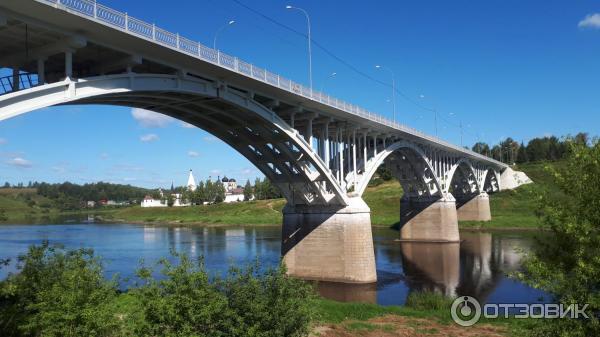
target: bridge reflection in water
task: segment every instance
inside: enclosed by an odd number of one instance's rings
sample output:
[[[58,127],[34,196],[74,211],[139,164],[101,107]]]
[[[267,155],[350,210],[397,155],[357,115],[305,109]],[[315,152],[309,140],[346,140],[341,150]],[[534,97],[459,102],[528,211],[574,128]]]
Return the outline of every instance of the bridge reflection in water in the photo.
[[[358,285],[321,282],[317,287],[323,296],[340,301],[376,303],[384,305],[401,305],[412,291],[429,290],[449,295],[471,295],[489,303],[534,303],[545,294],[506,277],[506,273],[519,268],[520,258],[517,249],[529,250],[532,242],[532,235],[525,232],[461,233],[462,242],[441,244],[429,243],[410,243],[396,241],[398,234],[396,230],[374,228],[373,234],[377,268],[377,283]],[[275,267],[280,263],[281,228],[276,226],[244,227],[145,226],[126,224],[69,223],[51,225],[0,225],[0,257],[15,260],[19,254],[26,252],[30,244],[38,244],[45,240],[62,244],[69,248],[90,247],[106,262],[105,276],[110,279],[117,273],[132,282],[122,284],[124,290],[135,281],[135,270],[142,258],[149,267],[160,259],[167,257],[175,261],[168,252],[175,251],[187,254],[194,258],[203,257],[207,269],[211,275],[224,275],[231,266],[244,267],[259,260],[261,269]],[[5,278],[8,272],[14,271],[13,267],[0,269],[0,280]]]
[[[520,249],[527,251],[530,247],[532,241],[519,235],[515,235],[469,232],[461,232],[461,243],[403,242],[394,241],[378,242],[376,253],[378,261],[386,261],[386,265],[378,265],[378,285],[358,285],[323,282],[317,284],[318,291],[324,297],[340,301],[388,304],[402,304],[411,292],[424,291],[432,291],[452,297],[460,295],[472,296],[484,302],[495,302],[492,295],[501,288],[502,293],[515,291],[515,296],[523,301],[537,301],[539,296],[545,294],[508,279],[506,275],[520,267]]]

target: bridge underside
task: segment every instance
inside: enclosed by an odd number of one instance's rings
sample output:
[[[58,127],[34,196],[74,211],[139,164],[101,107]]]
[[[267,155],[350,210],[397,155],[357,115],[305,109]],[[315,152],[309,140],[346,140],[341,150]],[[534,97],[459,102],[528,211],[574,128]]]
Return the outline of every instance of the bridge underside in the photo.
[[[380,165],[387,165],[401,184],[404,192],[400,208],[401,238],[408,240],[443,241],[459,241],[457,220],[490,220],[488,193],[499,191],[500,173],[506,165],[409,128],[386,121],[352,105],[306,88],[289,80],[237,59],[136,20],[129,21],[127,14],[111,11],[110,19],[129,23],[117,27],[106,18],[88,17],[97,15],[95,2],[89,11],[83,11],[78,0],[62,1],[55,7],[31,0],[4,0],[0,6],[0,50],[11,51],[0,55],[0,70],[11,75],[0,78],[0,121],[49,106],[69,104],[110,104],[146,109],[169,115],[203,129],[224,141],[254,164],[281,192],[287,201],[283,217],[282,253],[290,274],[310,279],[358,283],[367,283],[376,281],[374,252],[371,231],[370,210],[361,197]],[[139,32],[140,27],[147,27],[150,31]],[[60,8],[70,8],[76,12],[65,11]]]

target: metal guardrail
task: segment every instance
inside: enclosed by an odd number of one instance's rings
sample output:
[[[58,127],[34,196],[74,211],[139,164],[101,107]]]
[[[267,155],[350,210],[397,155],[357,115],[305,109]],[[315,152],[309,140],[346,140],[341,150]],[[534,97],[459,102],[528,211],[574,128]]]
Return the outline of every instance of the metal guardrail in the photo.
[[[279,75],[221,52],[180,36],[131,16],[126,13],[115,10],[100,4],[93,0],[34,0],[96,21],[114,28],[192,56],[287,91],[340,110],[398,130],[403,132],[412,134],[483,160],[490,161],[503,167],[507,165],[490,158],[447,142],[436,137],[430,136],[418,130],[390,120],[360,107],[343,101],[318,91],[313,90]]]
[[[0,77],[0,95],[2,95],[20,90],[31,88],[39,85],[38,79],[36,74],[24,73],[18,73],[20,74]]]

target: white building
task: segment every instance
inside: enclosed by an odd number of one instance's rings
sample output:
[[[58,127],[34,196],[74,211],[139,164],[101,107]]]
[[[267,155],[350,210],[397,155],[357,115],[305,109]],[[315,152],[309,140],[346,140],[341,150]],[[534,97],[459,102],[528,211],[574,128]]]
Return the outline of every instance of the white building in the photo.
[[[187,188],[192,192],[196,190],[197,186],[191,169],[190,168],[189,175],[187,184]]]
[[[141,205],[141,207],[167,207],[167,203],[162,200],[158,199],[154,199],[152,196],[148,195],[142,200]]]
[[[225,198],[223,202],[227,203],[244,201],[244,189],[240,187],[239,188],[235,179],[230,179],[225,176],[225,177],[221,179],[221,184],[222,182],[225,192]]]
[[[178,193],[177,193],[172,194],[172,195],[174,199],[173,206],[176,207],[184,207],[191,206],[191,203],[188,202],[188,203],[182,201],[182,194]]]

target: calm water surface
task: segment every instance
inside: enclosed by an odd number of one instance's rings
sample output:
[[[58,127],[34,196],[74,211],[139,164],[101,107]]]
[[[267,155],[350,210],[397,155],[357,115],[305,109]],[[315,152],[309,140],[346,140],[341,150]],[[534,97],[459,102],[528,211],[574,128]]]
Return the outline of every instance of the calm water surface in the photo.
[[[373,229],[378,280],[377,284],[365,285],[347,285],[331,283],[319,283],[319,291],[323,296],[342,301],[359,301],[391,305],[402,305],[410,291],[434,290],[450,295],[470,295],[488,303],[530,303],[548,301],[548,296],[509,278],[505,274],[519,268],[520,262],[519,250],[527,251],[533,243],[533,235],[521,232],[500,232],[488,233],[461,232],[462,242],[453,244],[425,243],[403,243],[396,241],[399,232],[386,229]],[[279,227],[164,227],[123,224],[102,224],[87,223],[81,224],[47,225],[0,225],[0,258],[9,258],[13,260],[29,246],[47,240],[53,243],[60,243],[70,248],[93,248],[105,261],[107,277],[118,272],[123,278],[132,278],[142,258],[148,265],[160,258],[169,256],[170,250],[185,252],[192,256],[204,256],[207,268],[213,273],[224,273],[231,264],[246,265],[257,260],[264,266],[276,266],[280,258],[280,243],[281,233]],[[0,269],[0,280],[5,278],[13,267]]]

